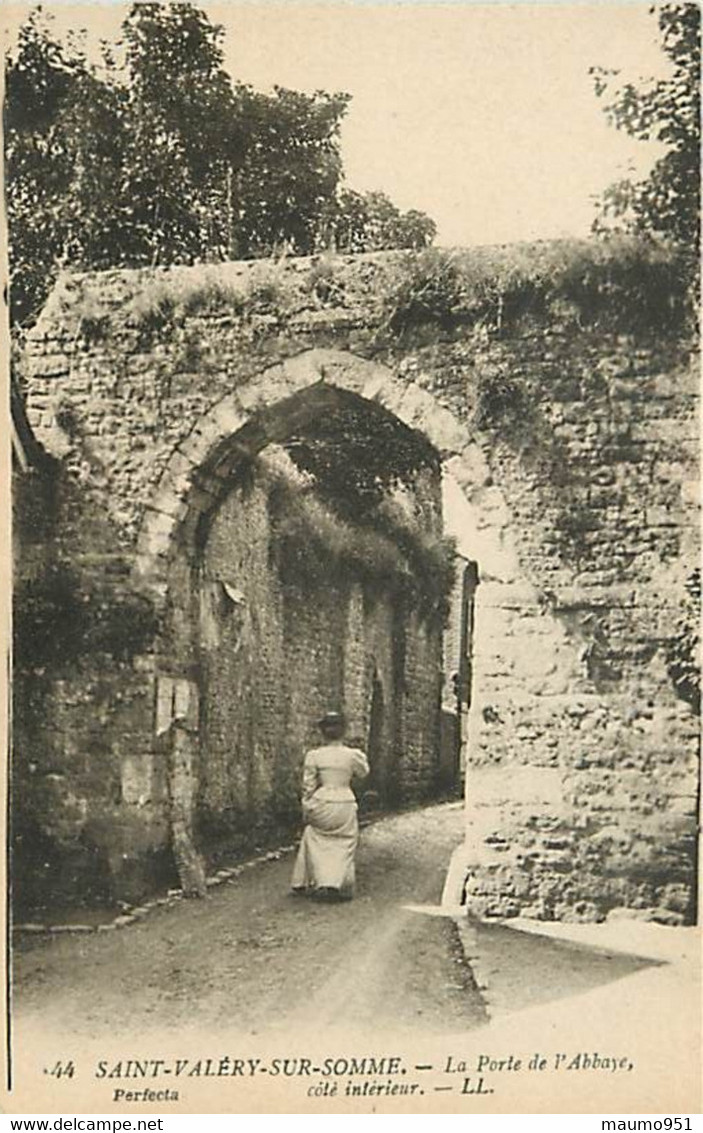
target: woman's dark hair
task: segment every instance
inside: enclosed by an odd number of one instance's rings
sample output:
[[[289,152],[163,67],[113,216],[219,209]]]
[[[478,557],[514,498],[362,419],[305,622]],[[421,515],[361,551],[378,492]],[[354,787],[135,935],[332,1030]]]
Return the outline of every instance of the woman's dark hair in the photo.
[[[335,739],[339,739],[344,735],[345,729],[345,721],[343,716],[339,713],[334,713],[330,712],[317,722],[322,733],[326,738]]]

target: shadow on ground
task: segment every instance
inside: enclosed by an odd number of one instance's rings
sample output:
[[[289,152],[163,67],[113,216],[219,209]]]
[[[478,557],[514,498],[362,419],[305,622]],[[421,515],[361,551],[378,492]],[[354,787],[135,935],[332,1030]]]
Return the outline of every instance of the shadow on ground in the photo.
[[[552,939],[535,933],[519,931],[504,924],[482,924],[474,926],[474,944],[470,950],[479,958],[474,964],[480,972],[479,980],[486,988],[485,995],[491,1017],[499,1016],[585,993],[650,967],[660,965],[659,961],[571,942]]]

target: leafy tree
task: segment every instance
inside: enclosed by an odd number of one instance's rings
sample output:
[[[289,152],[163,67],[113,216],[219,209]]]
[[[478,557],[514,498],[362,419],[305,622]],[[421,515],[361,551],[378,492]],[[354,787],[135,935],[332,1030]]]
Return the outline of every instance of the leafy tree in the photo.
[[[402,213],[383,192],[360,193],[346,188],[340,194],[329,222],[329,237],[339,251],[362,252],[401,248],[408,249],[421,249],[430,245],[436,233],[436,226],[429,216],[417,210]]]
[[[74,160],[64,121],[81,98],[81,89],[88,76],[79,58],[68,59],[61,45],[51,40],[37,11],[20,31],[17,57],[7,69],[4,120],[6,144],[6,199],[9,223],[12,276],[12,312],[15,319],[31,314],[33,296],[43,297],[46,290],[44,280],[51,277],[56,262],[60,260],[68,235],[65,198],[74,173]]]
[[[307,425],[303,433],[294,435],[286,443],[286,449],[298,467],[313,478],[317,493],[341,516],[362,522],[375,512],[392,488],[399,485],[412,486],[418,474],[425,470],[438,470],[438,458],[436,452],[423,436],[381,411],[370,412],[367,406],[346,402],[340,406],[329,409]]]
[[[243,139],[230,80],[221,67],[220,31],[190,4],[135,3],[122,28],[127,52],[120,68],[106,51],[101,74],[89,65],[74,44],[70,52],[54,40],[40,14],[34,13],[20,32],[17,52],[8,65],[5,109],[8,213],[11,251],[13,316],[30,319],[43,301],[57,267],[66,262],[86,268],[189,261],[227,252],[227,219],[224,207],[231,165],[242,159]]]
[[[136,208],[131,224],[136,242],[132,257],[165,263],[221,257],[227,253],[230,238],[228,204],[232,172],[241,164],[246,138],[229,76],[222,67],[222,27],[210,24],[205,14],[190,3],[163,4],[150,2],[134,4],[122,28],[126,45],[125,78],[128,105],[124,125],[127,141],[123,179]]]
[[[256,92],[249,86],[237,84],[236,93],[239,115],[246,124],[247,140],[245,156],[237,175],[234,199],[237,253],[244,256],[261,255],[286,247],[300,254],[311,252],[319,242],[323,218],[334,200],[342,177],[342,163],[339,147],[340,126],[351,97],[343,93],[328,94],[322,91],[309,95],[276,86],[271,96]]]
[[[100,65],[89,64],[78,38],[62,46],[38,8],[20,31],[17,49],[7,61],[5,110],[6,192],[10,240],[12,321],[16,324],[34,320],[62,264],[94,269],[266,255],[281,249],[303,254],[335,243],[335,228],[353,195],[340,192],[343,174],[338,135],[350,96],[319,91],[311,95],[279,88],[267,96],[231,79],[223,67],[222,30],[192,3],[134,3],[122,27],[123,56],[119,64],[105,43]],[[345,248],[415,246],[434,235],[433,222],[419,213],[400,214],[382,194],[374,194],[363,225],[352,224]]]
[[[640,181],[622,180],[606,191],[596,227],[601,230],[608,225],[609,218],[619,218],[629,229],[665,238],[698,256],[700,221],[700,7],[695,3],[667,4],[652,10],[657,16],[662,48],[670,64],[670,76],[639,87],[629,82],[616,90],[605,110],[616,127],[641,140],[656,139],[666,145],[666,152],[655,164],[648,177]],[[592,67],[598,96],[608,95],[617,72],[610,72]]]

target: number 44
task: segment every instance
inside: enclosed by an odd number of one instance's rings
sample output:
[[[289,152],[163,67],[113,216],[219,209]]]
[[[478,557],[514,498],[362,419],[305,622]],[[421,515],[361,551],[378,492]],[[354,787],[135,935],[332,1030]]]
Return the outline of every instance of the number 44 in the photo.
[[[65,1077],[72,1078],[75,1072],[75,1067],[72,1060],[65,1061],[58,1060],[53,1067],[44,1069],[44,1073],[50,1076],[60,1079]]]

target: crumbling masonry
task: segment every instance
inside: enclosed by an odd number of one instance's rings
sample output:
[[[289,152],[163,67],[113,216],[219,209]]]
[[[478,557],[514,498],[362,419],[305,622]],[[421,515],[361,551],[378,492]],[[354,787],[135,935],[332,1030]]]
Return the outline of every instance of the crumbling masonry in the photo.
[[[689,582],[698,562],[697,362],[688,334],[655,334],[584,319],[574,306],[495,323],[394,330],[387,303],[404,258],[378,254],[326,261],[288,260],[67,276],[59,281],[27,345],[26,416],[34,439],[18,458],[15,489],[16,625],[26,635],[16,643],[13,768],[17,881],[38,901],[55,892],[133,897],[172,875],[174,855],[186,884],[199,888],[197,855],[264,836],[293,812],[299,763],[316,713],[332,699],[342,699],[360,741],[368,742],[373,712],[378,764],[375,787],[391,803],[430,797],[440,789],[439,718],[452,668],[464,679],[466,788],[465,900],[480,914],[595,919],[624,908],[674,924],[691,917],[695,863],[698,720],[674,663]],[[266,468],[246,496],[238,486],[242,463],[284,442],[292,421],[308,421],[347,398],[377,407],[429,441],[441,464],[445,517],[476,577],[470,641],[450,624],[449,638],[472,655],[443,660],[439,623],[366,592],[361,577],[319,587],[319,601],[308,608],[282,592],[268,553]],[[424,486],[416,513],[430,533],[441,526],[438,477]]]

